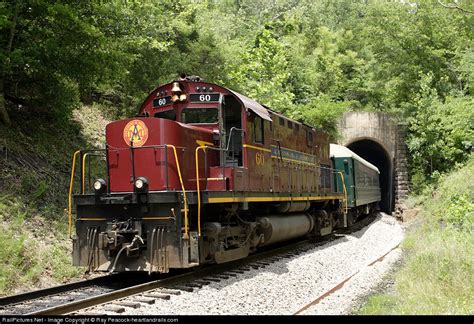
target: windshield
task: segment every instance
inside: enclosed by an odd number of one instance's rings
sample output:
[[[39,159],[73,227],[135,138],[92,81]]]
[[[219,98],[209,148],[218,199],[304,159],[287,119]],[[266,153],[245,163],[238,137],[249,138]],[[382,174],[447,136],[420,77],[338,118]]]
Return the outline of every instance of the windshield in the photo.
[[[218,108],[185,108],[182,112],[182,122],[187,123],[218,123]]]
[[[154,117],[157,118],[167,119],[175,121],[176,119],[176,111],[173,109],[169,110],[168,110],[155,113]]]

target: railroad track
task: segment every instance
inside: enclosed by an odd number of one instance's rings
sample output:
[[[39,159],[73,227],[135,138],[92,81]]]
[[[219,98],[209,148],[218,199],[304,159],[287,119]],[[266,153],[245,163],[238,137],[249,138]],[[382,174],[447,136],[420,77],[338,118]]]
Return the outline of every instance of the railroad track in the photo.
[[[99,295],[113,291],[122,289],[125,287],[132,286],[153,280],[154,278],[144,274],[139,274],[132,276],[128,273],[120,273],[95,278],[34,291],[0,298],[0,315],[25,315],[34,314],[44,309],[50,308],[67,303],[76,302],[86,299],[94,295]]]
[[[157,298],[168,300],[184,291],[191,292],[211,283],[237,276],[250,270],[263,268],[276,261],[294,257],[318,246],[323,245],[338,238],[341,233],[345,234],[359,230],[373,221],[376,216],[369,216],[354,225],[350,231],[346,230],[337,231],[330,235],[316,239],[307,239],[276,247],[259,252],[244,259],[228,263],[200,268],[182,273],[175,274],[149,276],[141,273],[135,273],[131,276],[127,273],[118,274],[32,292],[3,298],[0,299],[0,315],[53,315],[74,314],[78,312],[101,304],[103,313],[108,312],[120,313],[125,311],[125,307],[137,308],[144,304],[153,304]]]

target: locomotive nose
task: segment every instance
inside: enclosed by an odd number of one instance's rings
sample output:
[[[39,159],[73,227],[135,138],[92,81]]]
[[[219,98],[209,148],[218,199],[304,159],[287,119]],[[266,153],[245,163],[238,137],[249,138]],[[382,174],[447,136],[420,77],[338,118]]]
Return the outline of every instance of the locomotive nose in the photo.
[[[187,188],[194,185],[190,178],[195,174],[194,159],[194,151],[199,142],[213,142],[212,132],[183,124],[170,120],[159,118],[135,118],[126,120],[114,122],[108,125],[106,129],[106,135],[108,155],[108,166],[110,181],[110,192],[134,192],[174,190],[181,190],[183,185]]]

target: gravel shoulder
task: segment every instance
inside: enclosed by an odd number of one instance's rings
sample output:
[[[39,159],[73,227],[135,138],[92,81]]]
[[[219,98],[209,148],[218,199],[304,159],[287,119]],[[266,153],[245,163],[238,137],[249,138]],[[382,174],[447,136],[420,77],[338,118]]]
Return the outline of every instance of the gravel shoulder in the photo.
[[[375,288],[380,286],[390,269],[401,259],[402,253],[398,246],[404,237],[404,230],[401,223],[390,216],[381,213],[373,222],[361,230],[350,234],[339,234],[337,239],[309,250],[297,256],[277,261],[262,269],[247,271],[239,276],[212,283],[194,292],[185,292],[168,300],[156,300],[155,305],[144,305],[137,309],[128,308],[124,315],[280,315],[351,314]],[[100,307],[95,307],[92,312],[102,311]],[[339,288],[327,295],[335,286]]]

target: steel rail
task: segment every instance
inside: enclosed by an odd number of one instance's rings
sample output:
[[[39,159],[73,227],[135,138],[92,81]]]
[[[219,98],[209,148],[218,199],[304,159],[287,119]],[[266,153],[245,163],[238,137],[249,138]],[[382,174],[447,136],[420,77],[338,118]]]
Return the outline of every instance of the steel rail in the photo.
[[[57,294],[62,293],[75,289],[82,288],[94,285],[98,285],[102,284],[111,283],[124,276],[123,274],[115,274],[111,275],[107,275],[86,280],[71,283],[28,292],[10,296],[7,296],[0,298],[0,307],[4,308],[10,305],[16,304],[30,300],[49,296]]]
[[[321,237],[311,238],[306,238],[302,240],[285,242],[276,245],[263,248],[262,250],[243,259],[199,269],[191,269],[187,272],[161,279],[151,281],[105,293],[100,295],[73,301],[71,302],[42,309],[25,314],[26,315],[63,315],[123,298],[135,295],[159,288],[166,288],[171,285],[179,284],[230,271],[242,266],[252,266],[252,263],[258,262],[264,259],[275,257],[286,253],[291,255],[296,254],[328,243],[339,238],[336,234],[347,232],[347,229],[340,231],[336,231],[329,235]],[[65,292],[81,287],[80,285],[96,283],[107,279],[112,282],[116,278],[127,275],[129,273],[121,273],[116,275],[101,277],[86,281],[46,289],[4,298],[0,299],[0,306],[4,302],[9,299],[18,303],[26,300],[48,296],[60,292]],[[351,232],[359,230],[373,221],[376,217],[368,217],[356,223],[350,231]],[[9,302],[8,305],[14,304],[14,302]],[[31,298],[35,293],[37,297]]]

